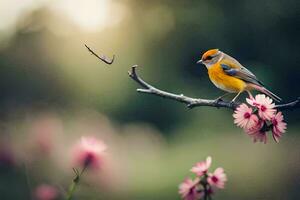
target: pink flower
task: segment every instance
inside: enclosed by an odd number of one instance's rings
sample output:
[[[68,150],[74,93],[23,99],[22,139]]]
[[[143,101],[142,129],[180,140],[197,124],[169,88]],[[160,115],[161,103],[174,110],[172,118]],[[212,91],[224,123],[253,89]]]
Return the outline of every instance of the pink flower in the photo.
[[[76,145],[75,151],[73,152],[75,164],[84,167],[90,167],[95,169],[100,167],[103,159],[103,154],[106,149],[106,145],[103,142],[92,137],[82,137],[80,143]]]
[[[31,125],[30,129],[31,137],[28,138],[30,147],[35,151],[42,154],[48,155],[54,150],[57,140],[56,142],[56,137],[60,134],[62,133],[63,129],[61,121],[57,118],[53,116],[49,115],[45,115],[34,120]],[[30,154],[32,154],[31,151]]]
[[[184,180],[184,182],[179,185],[179,194],[181,194],[182,199],[187,200],[196,200],[202,198],[204,194],[202,193],[204,192],[199,191],[198,185],[200,180],[201,179],[197,178],[193,181],[192,179],[188,178]]]
[[[275,105],[272,99],[262,94],[259,94],[255,96],[255,100],[254,98],[248,98],[246,99],[249,104],[258,108],[258,113],[261,118],[265,120],[270,120],[274,117],[276,110],[275,108],[274,110]]]
[[[283,121],[283,119],[284,121],[283,116],[281,112],[278,112],[272,119],[271,121],[273,125],[272,134],[274,139],[277,143],[279,142],[279,138],[281,137],[283,133],[285,133],[287,126],[287,124]]]
[[[207,173],[208,170],[211,165],[212,160],[210,156],[209,155],[206,159],[206,161],[204,161],[196,163],[196,165],[190,170],[198,176],[200,177],[201,176]]]
[[[258,120],[254,123],[250,125],[252,126],[248,126],[250,127],[244,129],[244,130],[247,134],[252,135],[259,131],[263,128],[264,122],[263,120]]]
[[[215,187],[223,189],[224,187],[225,182],[227,181],[227,177],[225,173],[224,172],[223,168],[218,168],[213,172],[215,173],[210,173],[207,179],[208,183],[212,186],[216,186]]]
[[[247,134],[252,137],[254,142],[261,141],[259,142],[264,142],[266,145],[267,140],[267,136],[265,131],[262,130],[265,122],[266,121],[260,120],[258,122],[251,127],[247,129],[244,129]]]
[[[250,108],[245,104],[241,104],[235,111],[233,115],[234,119],[235,117],[234,123],[238,126],[242,128],[248,128],[252,126],[258,121],[258,117],[254,114],[252,114],[252,108]]]
[[[266,132],[262,131],[258,131],[251,135],[252,139],[253,138],[254,143],[258,141],[261,142],[263,142],[265,145],[267,142],[267,136]]]
[[[33,196],[34,194],[34,199],[39,200],[57,200],[59,198],[59,194],[58,190],[54,187],[50,185],[43,184],[43,185],[38,186],[35,190]]]

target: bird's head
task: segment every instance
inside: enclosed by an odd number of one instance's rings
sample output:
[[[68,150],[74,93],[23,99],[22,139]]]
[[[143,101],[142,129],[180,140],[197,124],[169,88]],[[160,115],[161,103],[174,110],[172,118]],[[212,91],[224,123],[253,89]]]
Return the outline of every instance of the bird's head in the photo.
[[[202,56],[201,61],[200,59],[197,63],[203,64],[208,68],[222,59],[223,55],[223,52],[222,52],[217,49],[213,49],[206,51]]]

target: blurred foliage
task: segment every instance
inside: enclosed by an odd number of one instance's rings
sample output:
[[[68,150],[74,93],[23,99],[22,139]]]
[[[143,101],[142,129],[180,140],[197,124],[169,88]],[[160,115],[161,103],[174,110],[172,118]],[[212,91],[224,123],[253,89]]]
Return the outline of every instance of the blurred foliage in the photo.
[[[177,199],[177,186],[194,163],[204,158],[209,154],[215,157],[216,162],[228,170],[229,186],[215,199],[254,199],[258,196],[262,199],[299,199],[299,160],[297,142],[292,140],[299,137],[299,111],[290,112],[285,115],[289,123],[289,132],[281,145],[255,146],[248,139],[240,134],[232,124],[231,111],[211,108],[198,108],[189,110],[179,103],[152,96],[138,94],[135,90],[138,85],[128,78],[127,72],[134,63],[140,65],[139,72],[145,80],[157,87],[175,93],[183,93],[191,97],[214,98],[222,94],[208,79],[205,66],[195,65],[202,53],[211,48],[218,48],[236,58],[245,66],[255,73],[270,89],[287,101],[293,100],[300,94],[299,81],[300,74],[298,53],[300,32],[299,23],[300,5],[297,0],[230,1],[220,0],[211,1],[195,0],[188,1],[128,0],[71,1],[63,7],[57,7],[58,1],[22,1],[24,5],[28,2],[28,7],[13,17],[11,13],[21,4],[0,0],[0,11],[3,22],[16,21],[5,27],[0,27],[0,89],[1,123],[5,127],[18,127],[26,117],[44,111],[53,110],[67,120],[63,123],[75,123],[73,115],[82,110],[101,113],[108,117],[117,129],[128,124],[141,124],[144,128],[149,126],[156,130],[149,133],[162,136],[165,143],[162,152],[155,152],[155,145],[146,155],[154,158],[146,159],[143,149],[130,150],[127,156],[133,159],[128,173],[134,181],[118,193],[107,194],[109,199],[156,199]],[[1,173],[0,193],[4,194],[4,185],[17,187],[24,182],[24,175],[17,172]],[[115,63],[110,67],[100,62],[85,49],[84,44],[90,46],[95,52],[109,56],[116,55]],[[4,130],[2,135],[19,135],[18,131]],[[84,10],[95,3],[95,13]],[[146,130],[142,128],[132,132],[137,134]],[[134,151],[141,154],[134,157]],[[127,134],[120,130],[119,135]]]

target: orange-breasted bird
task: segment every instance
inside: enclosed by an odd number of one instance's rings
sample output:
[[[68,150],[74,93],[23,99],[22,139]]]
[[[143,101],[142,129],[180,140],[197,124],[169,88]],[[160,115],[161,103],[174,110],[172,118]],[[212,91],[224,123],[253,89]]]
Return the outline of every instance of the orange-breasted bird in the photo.
[[[221,51],[217,49],[212,49],[207,51],[203,54],[201,59],[197,62],[205,65],[208,71],[208,74],[210,79],[217,88],[228,92],[217,99],[220,99],[230,93],[237,93],[237,94],[232,101],[235,101],[240,94],[245,91],[251,96],[250,90],[256,90],[263,93],[267,95],[275,100],[280,102],[282,99],[267,89],[264,85],[253,73],[243,66],[235,59]]]

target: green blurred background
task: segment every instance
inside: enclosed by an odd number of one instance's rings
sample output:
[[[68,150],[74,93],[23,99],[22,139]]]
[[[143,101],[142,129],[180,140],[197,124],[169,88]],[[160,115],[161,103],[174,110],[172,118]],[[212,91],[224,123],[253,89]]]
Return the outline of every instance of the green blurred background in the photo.
[[[288,131],[278,145],[269,137],[268,144],[253,144],[250,138],[233,124],[232,111],[205,107],[188,110],[184,105],[157,97],[138,93],[134,90],[139,86],[128,77],[127,72],[134,63],[140,65],[139,74],[150,83],[159,88],[193,97],[214,98],[222,94],[208,79],[205,67],[195,64],[206,49],[217,48],[231,55],[252,71],[275,93],[288,102],[300,95],[299,80],[300,74],[299,65],[300,5],[298,0],[227,1],[223,0],[206,1],[200,0],[182,1],[108,0],[0,0],[0,103],[1,145],[13,150],[19,160],[17,167],[1,168],[0,189],[0,199],[30,199],[32,187],[44,182],[56,185],[60,188],[66,188],[73,174],[70,167],[60,161],[66,159],[63,155],[68,147],[82,135],[95,134],[107,143],[113,166],[110,175],[103,175],[100,186],[86,182],[77,193],[77,199],[179,199],[177,192],[178,184],[187,176],[193,176],[188,170],[198,161],[203,160],[210,154],[213,158],[213,167],[222,166],[229,177],[225,190],[217,192],[215,199],[300,199],[300,159],[299,110],[284,113],[288,126]],[[33,155],[30,146],[32,126],[44,120],[55,121],[50,131],[57,135],[50,156]],[[85,43],[98,53],[111,57],[115,54],[117,60],[109,67],[89,54],[84,45]]]

